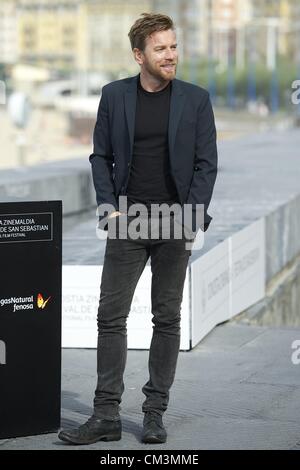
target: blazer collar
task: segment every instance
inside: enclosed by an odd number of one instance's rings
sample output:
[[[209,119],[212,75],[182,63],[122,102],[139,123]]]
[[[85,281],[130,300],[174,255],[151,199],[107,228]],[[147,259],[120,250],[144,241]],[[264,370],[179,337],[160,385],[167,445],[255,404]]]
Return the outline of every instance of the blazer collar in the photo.
[[[179,122],[183,109],[185,99],[185,95],[182,89],[181,82],[175,78],[172,82],[171,96],[170,101],[169,123],[168,130],[168,138],[170,159],[172,158],[174,147],[176,134]],[[136,105],[137,93],[137,87],[139,76],[139,74],[133,77],[125,93],[125,111],[130,141],[130,156],[132,155],[134,138]]]

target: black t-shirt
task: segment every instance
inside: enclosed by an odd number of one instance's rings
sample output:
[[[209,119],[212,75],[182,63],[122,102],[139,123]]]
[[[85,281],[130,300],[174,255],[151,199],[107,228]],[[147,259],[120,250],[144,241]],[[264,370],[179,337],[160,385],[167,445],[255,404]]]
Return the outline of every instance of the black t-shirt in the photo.
[[[171,173],[170,168],[168,142],[168,131],[170,98],[172,81],[163,89],[157,92],[149,92],[143,89],[139,78],[138,82],[135,127],[133,150],[133,155],[127,191],[128,207],[134,203],[142,203],[146,205],[149,212],[151,203],[166,203],[171,204],[179,201],[176,188]]]

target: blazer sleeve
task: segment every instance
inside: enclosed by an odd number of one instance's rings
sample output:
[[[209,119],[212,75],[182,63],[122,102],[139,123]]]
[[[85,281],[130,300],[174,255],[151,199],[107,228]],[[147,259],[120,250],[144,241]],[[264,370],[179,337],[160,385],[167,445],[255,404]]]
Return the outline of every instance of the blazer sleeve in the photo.
[[[196,142],[193,177],[187,199],[187,203],[192,205],[193,212],[196,212],[196,204],[203,204],[204,208],[204,226],[196,227],[193,219],[193,230],[197,231],[200,227],[202,231],[206,231],[212,219],[212,217],[207,214],[207,210],[210,203],[217,174],[217,170],[218,158],[216,140],[216,131],[214,115],[208,91],[206,95],[203,106],[199,107],[197,118]]]
[[[115,210],[118,210],[118,206],[115,193],[113,178],[113,174],[114,156],[111,143],[110,130],[108,112],[108,99],[106,87],[103,87],[97,114],[97,119],[94,130],[93,137],[93,152],[89,157],[92,168],[93,181],[96,193],[97,206],[104,204],[109,204],[111,208],[107,207],[106,215],[99,215],[100,228],[105,228],[106,220],[108,215]]]

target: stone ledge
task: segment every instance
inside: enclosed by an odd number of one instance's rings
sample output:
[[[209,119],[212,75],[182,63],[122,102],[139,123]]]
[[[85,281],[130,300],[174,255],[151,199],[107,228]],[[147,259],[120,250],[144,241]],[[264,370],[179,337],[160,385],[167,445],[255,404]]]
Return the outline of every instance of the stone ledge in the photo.
[[[54,162],[16,169],[8,170],[2,170],[0,173],[0,197],[2,202],[34,201],[43,200],[56,200],[61,199],[63,202],[63,215],[77,214],[83,211],[87,211],[96,205],[90,165],[88,159],[76,159],[72,160]]]

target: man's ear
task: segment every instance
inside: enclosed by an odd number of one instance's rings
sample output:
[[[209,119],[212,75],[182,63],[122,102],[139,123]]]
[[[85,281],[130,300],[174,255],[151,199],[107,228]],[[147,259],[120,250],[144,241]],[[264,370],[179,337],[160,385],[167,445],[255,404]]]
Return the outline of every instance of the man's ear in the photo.
[[[140,49],[136,48],[134,48],[133,51],[134,58],[139,65],[142,65],[143,61],[142,60],[142,51]]]

